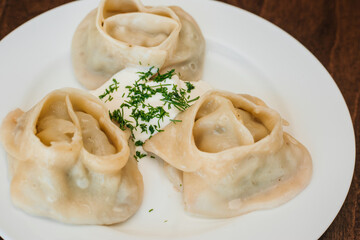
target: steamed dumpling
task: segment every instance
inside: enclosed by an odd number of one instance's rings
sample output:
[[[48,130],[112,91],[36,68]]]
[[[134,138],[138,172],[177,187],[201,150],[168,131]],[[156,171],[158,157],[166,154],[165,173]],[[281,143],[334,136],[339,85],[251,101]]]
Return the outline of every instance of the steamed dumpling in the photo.
[[[158,133],[145,143],[144,149],[160,157],[166,162],[165,169],[171,181],[182,190],[186,210],[192,214],[213,217],[230,217],[239,215],[255,210],[275,207],[293,198],[309,184],[312,172],[312,160],[306,148],[282,129],[282,120],[279,114],[265,105],[260,99],[247,95],[241,95],[219,91],[210,91],[204,95],[191,107],[176,118],[182,122],[168,125],[163,132]]]
[[[72,57],[75,74],[80,83],[89,89],[94,89],[100,86],[113,75],[126,67],[139,65],[159,67],[161,73],[173,69],[186,81],[196,81],[201,78],[203,66],[205,47],[205,40],[196,22],[192,17],[179,7],[173,6],[149,7],[145,6],[138,0],[102,0],[98,8],[88,14],[78,27],[74,35],[72,46]]]
[[[77,224],[111,224],[124,221],[134,214],[141,204],[143,195],[143,182],[131,149],[128,144],[129,134],[119,129],[109,118],[107,110],[100,100],[81,90],[67,88],[52,92],[27,112],[17,109],[7,115],[1,126],[1,139],[7,153],[12,175],[11,186],[11,197],[14,205],[31,214],[52,218],[62,222]]]

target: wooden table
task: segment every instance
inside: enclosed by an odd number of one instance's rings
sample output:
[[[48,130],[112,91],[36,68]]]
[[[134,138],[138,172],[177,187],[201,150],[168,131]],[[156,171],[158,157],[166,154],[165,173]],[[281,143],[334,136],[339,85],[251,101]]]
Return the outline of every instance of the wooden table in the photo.
[[[340,89],[345,99],[350,111],[356,134],[357,150],[356,160],[359,160],[360,113],[358,113],[360,105],[359,101],[360,93],[360,0],[298,0],[286,1],[264,0],[221,0],[232,5],[242,8],[266,19],[283,29],[298,40],[315,55],[330,73]],[[357,164],[349,193],[343,206],[337,217],[320,239],[360,239],[360,168]],[[43,12],[65,3],[72,1],[69,0],[0,0],[0,40],[21,24]]]

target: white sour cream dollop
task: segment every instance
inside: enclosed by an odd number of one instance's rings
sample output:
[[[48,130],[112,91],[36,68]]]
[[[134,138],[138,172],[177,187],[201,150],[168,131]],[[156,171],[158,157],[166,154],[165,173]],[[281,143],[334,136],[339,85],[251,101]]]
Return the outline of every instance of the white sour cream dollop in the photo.
[[[150,69],[152,74],[157,74],[157,68],[142,67],[136,67],[126,68],[117,73],[113,76],[99,88],[90,92],[92,94],[97,97],[103,95],[108,88],[109,91],[111,84],[113,87],[116,80],[117,89],[105,96],[102,100],[110,112],[120,109],[120,107],[124,102],[128,100],[129,89],[127,86],[133,87],[134,83],[140,78],[139,72],[148,72]],[[161,99],[164,97],[159,93],[156,94],[145,100],[145,104],[148,104],[154,107],[163,106],[164,108],[169,114],[162,119],[154,118],[147,122],[138,119],[138,124],[157,125],[161,126],[157,130],[162,130],[181,112],[175,107],[168,108]],[[192,99],[202,95],[209,90],[213,88],[204,81],[190,82],[195,88],[186,96],[190,95],[189,99]],[[178,89],[187,89],[186,82],[182,81],[176,74],[169,78],[168,78],[160,83],[170,91],[176,85]],[[155,134],[157,131],[152,134],[149,131],[145,132],[139,127],[138,127],[132,131],[134,137],[134,141],[138,141],[145,142],[150,136]],[[121,109],[123,112],[123,118],[131,122],[135,125],[134,119],[130,116],[134,107],[127,108],[126,106]],[[160,85],[158,83],[150,80],[145,83],[147,85],[152,87]],[[137,151],[144,153],[142,147],[137,147]],[[148,111],[147,107],[141,108],[146,112]],[[192,105],[195,102],[191,102]]]

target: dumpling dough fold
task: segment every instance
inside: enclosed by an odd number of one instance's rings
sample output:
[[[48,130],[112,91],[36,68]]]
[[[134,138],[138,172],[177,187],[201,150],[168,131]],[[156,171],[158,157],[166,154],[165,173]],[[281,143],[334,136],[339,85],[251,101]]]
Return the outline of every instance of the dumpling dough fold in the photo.
[[[111,224],[124,221],[134,214],[141,204],[143,196],[143,184],[142,177],[133,158],[132,149],[128,146],[129,133],[121,130],[109,119],[108,111],[101,101],[85,91],[68,88],[53,91],[27,112],[17,109],[9,113],[4,120],[1,127],[1,139],[7,153],[12,177],[11,184],[11,195],[14,205],[31,214],[52,218],[65,223],[82,224]]]
[[[144,149],[160,157],[166,162],[165,168],[173,183],[182,187],[174,186],[183,191],[183,197],[186,210],[196,215],[212,217],[232,217],[256,210],[275,207],[293,198],[308,185],[312,174],[312,160],[306,148],[282,129],[283,121],[277,112],[266,106],[264,102],[255,97],[220,91],[210,91],[205,94],[191,107],[175,118],[183,122],[172,123],[165,127],[164,131],[156,134],[144,144]]]
[[[74,34],[72,46],[72,57],[75,74],[80,83],[89,89],[94,89],[100,86],[113,75],[126,67],[141,65],[159,67],[161,73],[173,69],[186,81],[196,81],[201,78],[203,66],[205,49],[205,41],[200,29],[194,19],[187,13],[179,7],[173,6],[167,7],[163,6],[153,7],[144,6],[139,0],[102,0],[97,8],[88,14],[80,24]]]

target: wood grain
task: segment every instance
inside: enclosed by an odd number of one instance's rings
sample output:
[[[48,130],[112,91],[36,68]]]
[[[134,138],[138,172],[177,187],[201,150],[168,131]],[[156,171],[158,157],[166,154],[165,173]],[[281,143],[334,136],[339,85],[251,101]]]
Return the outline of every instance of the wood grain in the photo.
[[[221,0],[227,3],[244,9],[262,17],[275,24],[297,39],[317,57],[333,77],[344,97],[349,109],[355,129],[357,148],[356,163],[354,177],[346,200],[337,217],[320,239],[324,240],[333,239],[360,239],[360,176],[360,168],[358,163],[359,157],[360,115],[359,111],[360,101],[360,0],[291,0],[285,1],[263,0]],[[43,12],[70,1],[71,0],[0,0],[0,40],[21,24]]]

